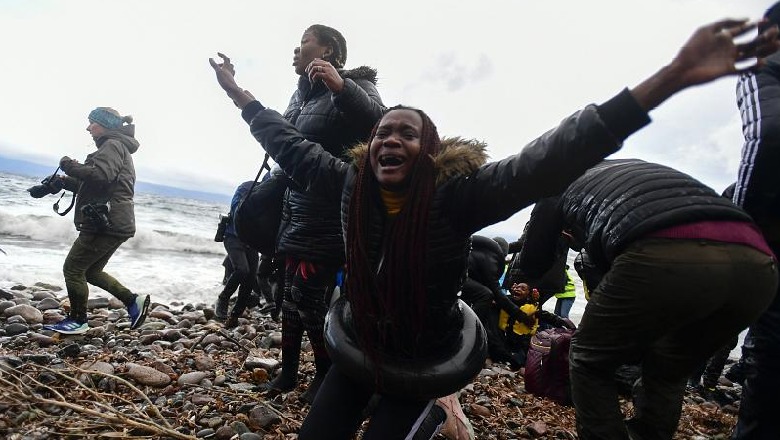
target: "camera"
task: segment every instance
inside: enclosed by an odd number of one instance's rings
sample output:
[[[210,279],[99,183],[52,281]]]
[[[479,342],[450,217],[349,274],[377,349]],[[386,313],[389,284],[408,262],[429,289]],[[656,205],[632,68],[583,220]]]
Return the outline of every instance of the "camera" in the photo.
[[[63,187],[62,179],[55,175],[51,175],[43,179],[39,185],[35,185],[31,187],[27,190],[33,198],[41,198],[47,195],[51,194],[55,194],[60,191]]]
[[[219,242],[223,242],[225,234],[226,228],[231,219],[230,215],[224,215],[220,214],[220,216],[214,241]]]
[[[108,213],[110,212],[110,208],[108,204],[86,204],[80,210],[90,225],[94,227],[99,231],[103,231],[109,228],[111,224],[108,217]]]

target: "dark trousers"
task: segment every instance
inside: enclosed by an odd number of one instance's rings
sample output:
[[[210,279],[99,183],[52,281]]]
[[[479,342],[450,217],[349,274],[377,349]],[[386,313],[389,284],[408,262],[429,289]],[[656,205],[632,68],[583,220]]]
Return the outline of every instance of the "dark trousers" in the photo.
[[[227,252],[233,270],[225,282],[225,286],[220,296],[227,300],[238,288],[238,296],[235,304],[229,316],[239,317],[243,313],[247,306],[251,297],[251,293],[255,285],[259,259],[258,252],[254,250],[242,242],[236,237],[232,235],[225,235],[223,244]]]
[[[63,267],[63,272],[71,308],[69,315],[71,319],[81,322],[87,322],[87,304],[89,292],[88,283],[104,289],[123,302],[126,306],[132,303],[136,296],[112,276],[103,271],[106,265],[117,249],[126,241],[128,237],[120,237],[82,232],[74,242],[65,260]]]
[[[573,337],[570,355],[570,369],[578,432],[581,439],[627,439],[629,430],[636,439],[671,439],[678,425],[686,380],[697,366],[753,321],[770,304],[778,285],[776,264],[773,258],[747,246],[701,240],[643,239],[630,244],[613,262],[612,267],[592,294],[578,329]],[[623,364],[641,364],[641,377],[634,391],[635,416],[625,423],[619,405],[614,371]]]
[[[700,381],[704,387],[710,389],[715,388],[722,374],[730,353],[736,346],[738,342],[738,336],[736,335],[713,354],[705,363],[700,365],[694,372],[689,380],[689,384],[694,385],[698,385]]]
[[[298,440],[345,440],[353,438],[364,418],[363,413],[374,392],[351,379],[342,373],[334,366],[328,372],[326,377],[298,434]],[[363,436],[362,440],[397,439],[405,439],[410,437],[432,406],[433,401],[415,401],[385,396],[381,396]]]
[[[780,417],[777,408],[780,403],[780,290],[769,307],[750,328],[751,344],[747,340],[743,347],[746,376],[743,388],[737,424],[732,439],[744,440],[748,439],[765,440],[780,438]],[[753,295],[752,290],[742,289],[745,295]],[[780,250],[780,246],[772,246],[776,256]]]
[[[303,332],[306,331],[314,354],[317,373],[324,374],[330,366],[330,358],[325,348],[323,331],[325,316],[328,309],[329,299],[335,286],[336,273],[341,266],[316,263],[287,256],[285,272],[284,299],[282,305],[282,374],[291,379],[296,381]]]

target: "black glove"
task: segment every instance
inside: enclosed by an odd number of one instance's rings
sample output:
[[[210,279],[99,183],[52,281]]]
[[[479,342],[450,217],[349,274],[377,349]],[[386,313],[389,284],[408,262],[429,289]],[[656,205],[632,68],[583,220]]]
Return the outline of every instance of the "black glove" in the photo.
[[[52,194],[48,185],[39,184],[31,187],[27,189],[27,190],[33,198],[41,198],[47,195]]]
[[[41,181],[41,184],[31,187],[27,190],[33,198],[41,198],[50,194],[55,194],[61,190],[64,186],[64,182],[61,176],[55,175],[48,176]]]

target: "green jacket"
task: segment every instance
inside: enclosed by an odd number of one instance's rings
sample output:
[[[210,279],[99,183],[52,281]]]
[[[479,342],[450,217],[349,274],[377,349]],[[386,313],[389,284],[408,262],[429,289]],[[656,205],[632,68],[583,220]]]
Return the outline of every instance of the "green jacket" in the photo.
[[[73,161],[61,164],[62,169],[68,177],[64,178],[64,188],[76,193],[76,201],[74,213],[74,220],[77,230],[84,232],[91,232],[130,238],[135,234],[134,199],[135,170],[132,155],[139,149],[139,143],[134,137],[134,125],[125,125],[119,129],[110,131],[96,140],[97,150],[87,156],[83,164]],[[83,207],[90,204],[107,204],[109,208],[108,216],[110,227],[100,231],[83,212]]]

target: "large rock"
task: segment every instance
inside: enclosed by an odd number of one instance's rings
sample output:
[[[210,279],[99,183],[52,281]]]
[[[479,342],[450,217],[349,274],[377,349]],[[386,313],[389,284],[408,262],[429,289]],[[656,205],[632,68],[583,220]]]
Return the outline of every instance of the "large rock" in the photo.
[[[60,303],[56,298],[45,298],[39,301],[37,308],[42,311],[55,309],[59,309]]]
[[[28,325],[21,323],[10,323],[12,324],[7,324],[4,328],[6,335],[11,336],[19,335],[27,332],[29,329]]]
[[[88,310],[92,310],[98,308],[107,308],[109,305],[109,299],[105,297],[96,297],[94,298],[89,298],[87,302],[87,306]]]
[[[62,291],[62,287],[57,285],[54,285],[42,282],[35,282],[34,286],[56,292]]]
[[[17,304],[11,300],[2,300],[4,301],[0,301],[0,312],[4,313],[8,308],[13,307]]]
[[[256,368],[261,368],[267,371],[272,371],[279,365],[279,361],[275,359],[262,357],[258,356],[248,355],[244,362],[243,368],[250,371]]]
[[[27,323],[32,324],[39,323],[43,323],[43,315],[41,311],[34,307],[29,305],[22,304],[14,306],[5,309],[3,313],[5,317],[11,316],[18,315],[23,317]]]
[[[171,382],[171,378],[166,374],[159,371],[153,368],[133,363],[127,363],[126,365],[128,369],[127,375],[135,381],[141,384],[156,387],[163,387],[167,385]]]
[[[213,370],[215,367],[215,362],[210,356],[206,355],[200,355],[195,358],[194,363],[195,361],[195,366],[198,370],[205,371]]]
[[[257,405],[250,411],[249,418],[250,427],[252,425],[262,429],[265,429],[272,425],[281,421],[281,417],[264,405]]]
[[[36,291],[32,293],[32,300],[36,301],[40,301],[44,299],[55,299],[55,295],[52,292],[48,291]]]
[[[114,367],[109,363],[101,361],[97,361],[95,362],[87,362],[82,364],[81,367],[83,369],[91,372],[92,371],[105,374],[112,375],[114,374]]]
[[[202,380],[212,375],[210,372],[198,371],[194,371],[188,373],[182,374],[178,379],[178,384],[182,385],[186,384],[195,385],[199,384]]]

